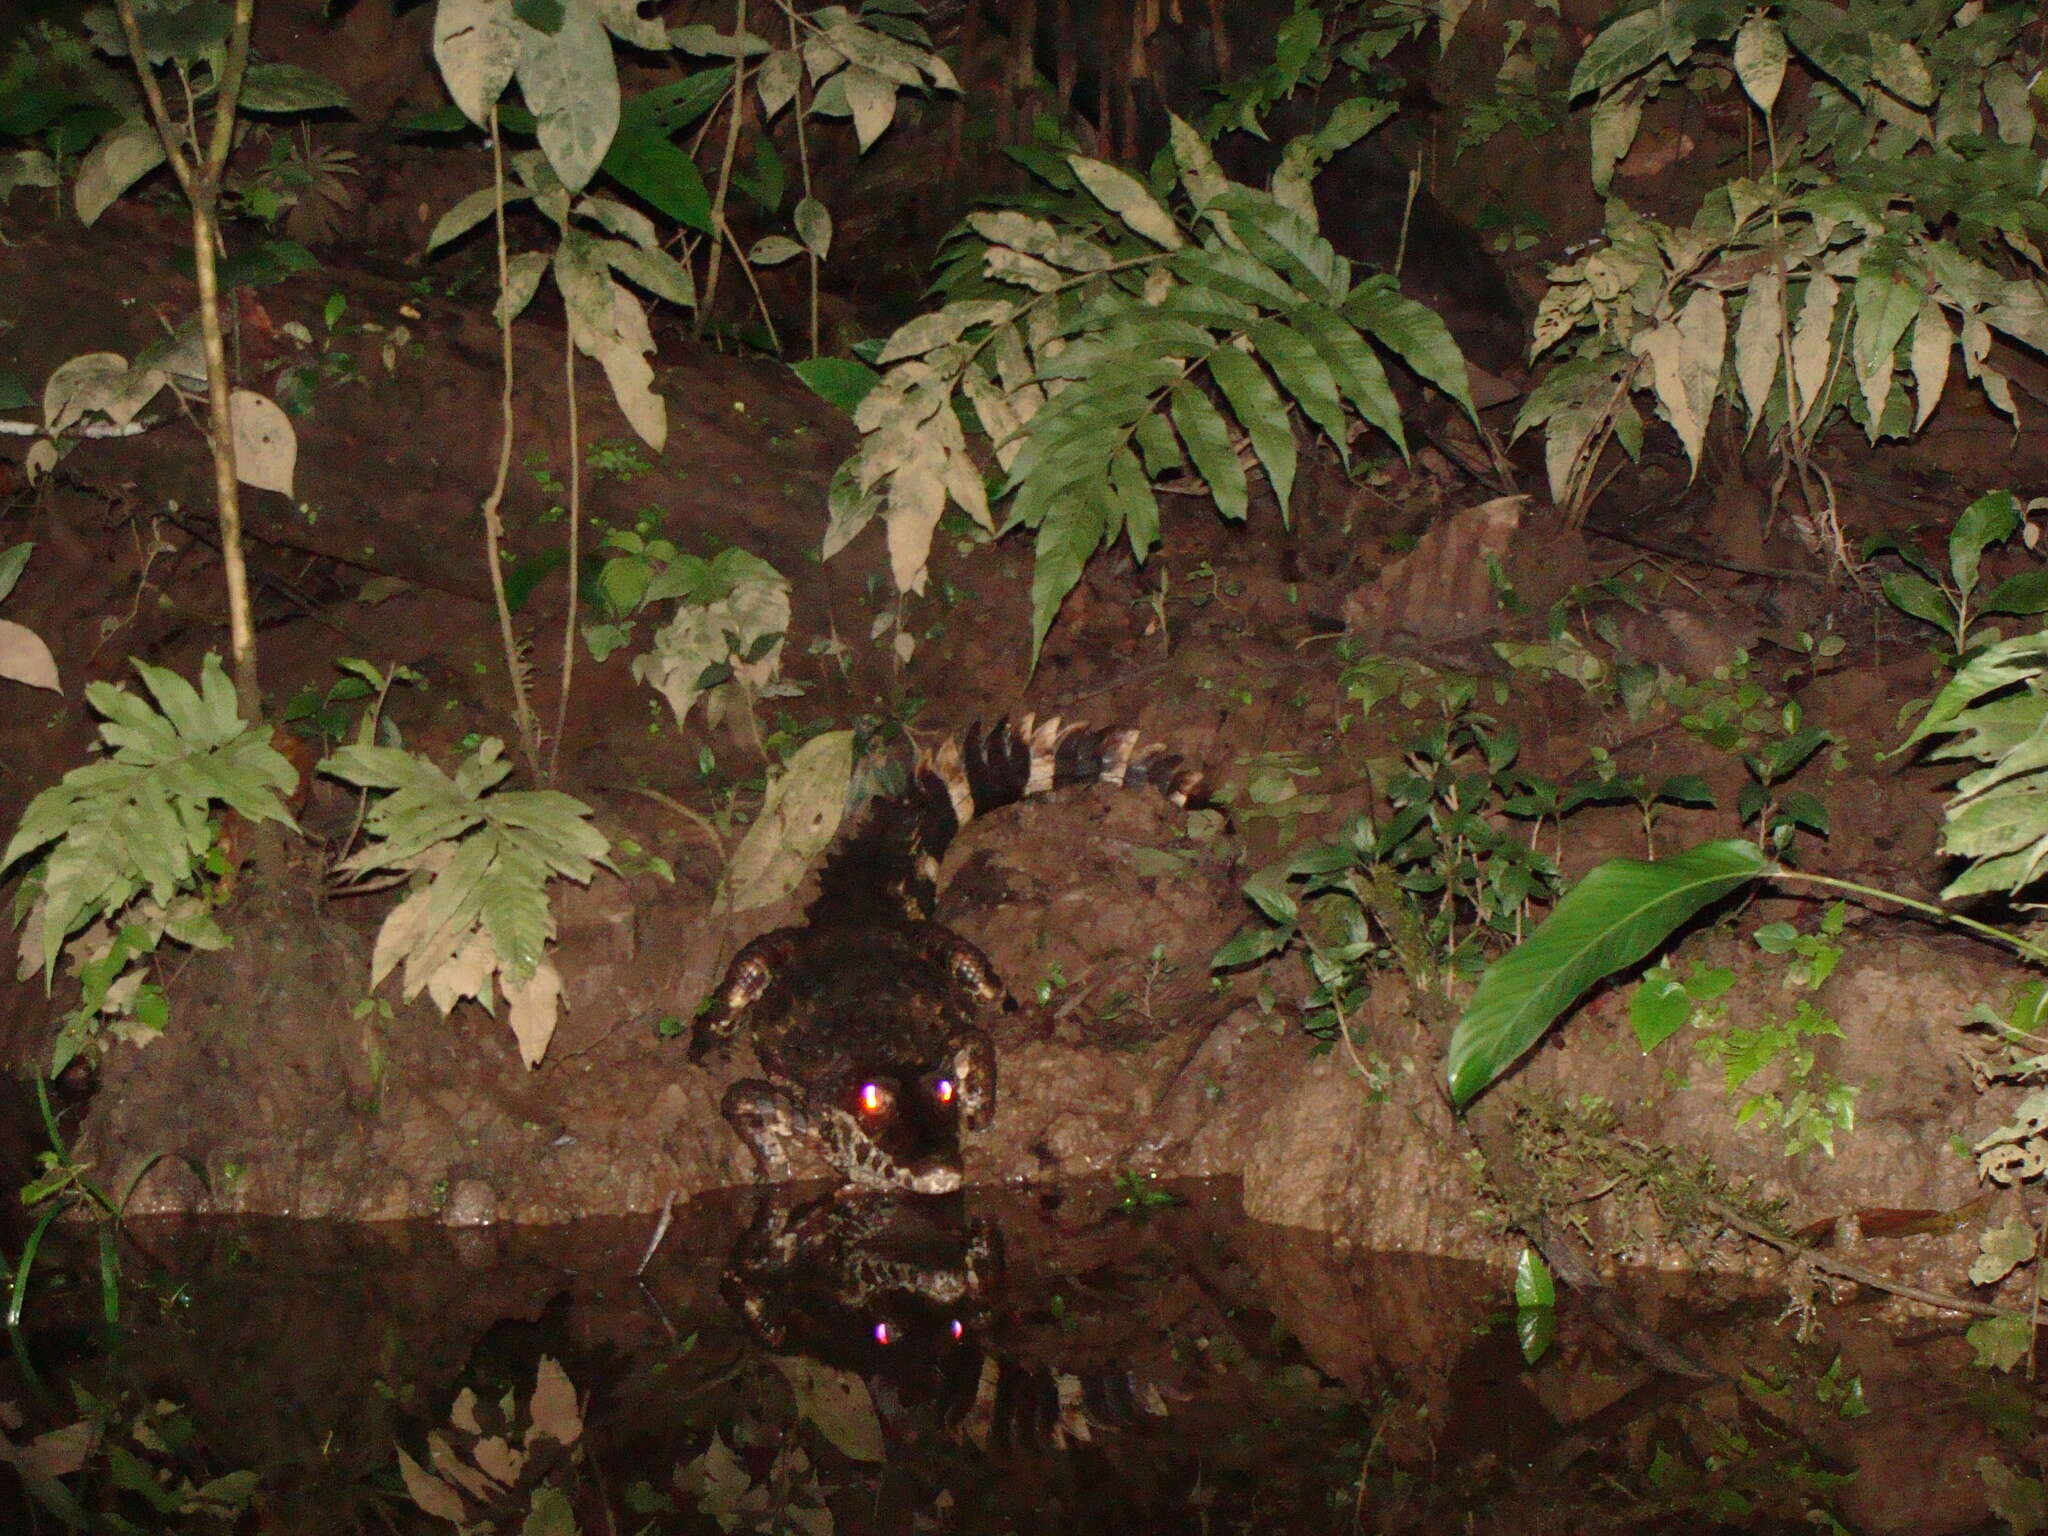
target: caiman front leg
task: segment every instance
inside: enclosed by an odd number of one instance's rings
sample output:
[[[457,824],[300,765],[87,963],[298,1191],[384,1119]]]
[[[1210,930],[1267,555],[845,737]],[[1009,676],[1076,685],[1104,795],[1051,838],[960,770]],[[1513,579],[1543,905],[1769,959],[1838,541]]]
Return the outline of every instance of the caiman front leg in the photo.
[[[809,1114],[793,1094],[762,1079],[742,1079],[732,1084],[722,1099],[721,1112],[754,1154],[762,1182],[787,1183],[795,1178],[792,1148],[812,1136]]]
[[[996,1050],[987,1032],[971,1027],[954,1036],[947,1046],[947,1055],[957,1099],[960,1124],[963,1130],[978,1134],[992,1126],[996,1109],[997,1075]]]
[[[730,1042],[747,1008],[767,992],[778,970],[788,963],[802,930],[793,926],[770,931],[747,944],[734,956],[720,985],[711,995],[697,1025],[689,1053],[690,1061],[699,1062],[711,1049]]]

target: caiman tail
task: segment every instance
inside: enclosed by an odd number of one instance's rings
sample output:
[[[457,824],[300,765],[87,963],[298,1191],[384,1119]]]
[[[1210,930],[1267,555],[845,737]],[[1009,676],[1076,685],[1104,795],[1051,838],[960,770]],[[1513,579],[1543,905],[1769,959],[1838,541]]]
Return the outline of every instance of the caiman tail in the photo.
[[[1004,718],[985,730],[978,725],[918,760],[905,790],[871,805],[853,833],[841,839],[820,868],[818,893],[807,913],[812,925],[872,922],[885,915],[929,920],[935,908],[937,867],[954,838],[971,820],[1029,797],[1067,786],[1090,783],[1152,788],[1180,808],[1198,808],[1207,802],[1206,781],[1179,756],[1159,744],[1141,745],[1138,731],[1026,715],[1014,723]]]

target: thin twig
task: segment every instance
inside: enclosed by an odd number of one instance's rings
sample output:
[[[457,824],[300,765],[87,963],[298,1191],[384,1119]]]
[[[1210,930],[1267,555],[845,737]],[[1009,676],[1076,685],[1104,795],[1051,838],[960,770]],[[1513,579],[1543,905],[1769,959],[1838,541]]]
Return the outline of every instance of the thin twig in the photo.
[[[501,547],[504,532],[500,510],[508,483],[514,436],[514,358],[509,291],[509,260],[505,212],[505,181],[501,126],[497,106],[493,103],[489,127],[493,155],[496,250],[499,284],[498,314],[501,345],[501,440],[494,484],[482,507],[486,531],[487,559],[503,649],[512,688],[515,721],[530,771],[538,775],[540,767],[536,725],[527,698],[504,580]]]
[[[564,362],[569,452],[569,596],[563,635],[563,651],[554,732],[549,747],[547,778],[552,783],[557,776],[560,748],[564,737],[575,662],[575,636],[579,615],[580,581],[581,451],[576,376],[574,326],[569,326],[564,333]]]

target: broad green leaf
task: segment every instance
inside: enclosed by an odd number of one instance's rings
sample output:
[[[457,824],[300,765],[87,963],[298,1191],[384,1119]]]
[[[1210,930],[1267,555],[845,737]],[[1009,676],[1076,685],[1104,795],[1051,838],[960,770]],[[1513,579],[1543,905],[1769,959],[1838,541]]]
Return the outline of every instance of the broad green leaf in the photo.
[[[707,234],[712,233],[711,196],[692,157],[671,141],[669,128],[630,119],[621,121],[603,161],[603,169],[617,181],[682,226]]]
[[[1244,470],[1231,446],[1228,428],[1206,395],[1193,385],[1183,384],[1171,390],[1170,413],[1191,461],[1208,487],[1222,515],[1234,521],[1243,520],[1248,508],[1248,491]]]
[[[851,359],[820,357],[790,365],[793,373],[811,390],[830,403],[851,414],[880,380],[880,374],[864,363]]]
[[[348,97],[340,87],[314,71],[295,65],[279,63],[250,64],[245,71],[239,108],[251,112],[288,114],[350,107]]]
[[[1909,747],[1931,735],[1963,729],[1965,710],[1977,701],[2048,669],[2048,632],[2016,637],[1988,647],[1974,658],[1945,686],[1901,748]]]
[[[1959,518],[1949,540],[1951,571],[1959,591],[1967,596],[1974,590],[1982,553],[1990,545],[2002,542],[2018,530],[2022,519],[2017,502],[2010,492],[2001,490],[1988,493],[1972,503]]]
[[[1453,1102],[1463,1106],[1502,1074],[1534,1044],[1564,1010],[1592,984],[1644,958],[1702,910],[1772,869],[1771,862],[1750,842],[1731,840],[1707,844],[1655,862],[1610,859],[1587,874],[1522,944],[1489,966],[1454,1032],[1446,1067]]]
[[[1351,323],[1333,311],[1316,306],[1304,306],[1290,316],[1296,328],[1305,335],[1327,365],[1346,398],[1366,421],[1383,432],[1405,456],[1407,447],[1398,402],[1378,356]],[[1340,452],[1344,451],[1343,437],[1339,437]]]
[[[620,89],[611,44],[595,12],[579,4],[567,10],[562,27],[553,36],[529,27],[523,30],[517,75],[524,98],[536,115],[538,140],[555,174],[570,192],[581,192],[606,157],[620,118]]]
[[[1148,413],[1138,421],[1135,438],[1147,477],[1154,478],[1172,473],[1182,468],[1185,463],[1178,440],[1167,417],[1155,411]]]
[[[1945,633],[1950,632],[1955,622],[1955,614],[1948,598],[1932,583],[1916,572],[1884,572],[1880,578],[1880,585],[1888,600],[1903,612],[1934,625]]]
[[[1332,302],[1342,299],[1350,285],[1350,267],[1309,218],[1252,189],[1238,187],[1219,199],[1216,206],[1231,217],[1233,230],[1253,255],[1321,300]]]
[[[1966,1340],[1977,1353],[1976,1365],[2009,1372],[2026,1358],[2031,1348],[2033,1329],[2031,1317],[2026,1312],[2015,1312],[1977,1321],[1966,1329]]]
[[[1160,539],[1160,520],[1158,504],[1145,469],[1128,449],[1112,459],[1109,468],[1109,485],[1117,516],[1128,542],[1135,562],[1142,565]],[[1147,415],[1146,421],[1162,421],[1157,415]]]
[[[508,988],[531,979],[555,930],[545,888],[549,870],[534,850],[511,837],[499,837],[496,857],[489,862],[476,890],[477,920],[491,943],[503,981]]]
[[[1869,433],[1874,442],[1881,427],[1885,404],[1890,397],[1897,345],[1920,312],[1922,297],[1919,291],[1889,271],[1870,271],[1867,266],[1853,288],[1854,321],[1851,356],[1870,422]]]
[[[1261,358],[1302,411],[1342,453],[1347,449],[1347,424],[1334,375],[1317,349],[1302,332],[1276,320],[1253,325],[1248,333]]]
[[[618,242],[608,242],[599,249],[613,271],[654,295],[684,308],[694,308],[696,303],[694,283],[690,270],[665,250],[643,248]]]
[[[1675,41],[1667,8],[1653,6],[1615,21],[1597,35],[1581,56],[1567,88],[1568,97],[1601,90],[1637,74],[1664,56]]]
[[[1555,1285],[1549,1268],[1538,1251],[1532,1247],[1525,1247],[1517,1261],[1514,1283],[1514,1295],[1517,1307],[1553,1307],[1556,1303]]]
[[[24,542],[0,551],[0,600],[4,600],[14,587],[35,547],[34,542]]]
[[[1660,965],[1645,974],[1631,995],[1629,1006],[1630,1024],[1642,1051],[1646,1054],[1683,1027],[1693,1013],[1693,1000],[1687,990],[1667,966]]]
[[[1208,289],[1227,300],[1270,309],[1292,309],[1305,302],[1302,294],[1263,261],[1248,252],[1231,249],[1204,249],[1185,246],[1170,259],[1170,270],[1189,284]]]
[[[1999,584],[1983,602],[1982,612],[2031,616],[2048,610],[2048,570],[2033,570],[2018,574]],[[4,595],[4,583],[0,583],[0,595]]]

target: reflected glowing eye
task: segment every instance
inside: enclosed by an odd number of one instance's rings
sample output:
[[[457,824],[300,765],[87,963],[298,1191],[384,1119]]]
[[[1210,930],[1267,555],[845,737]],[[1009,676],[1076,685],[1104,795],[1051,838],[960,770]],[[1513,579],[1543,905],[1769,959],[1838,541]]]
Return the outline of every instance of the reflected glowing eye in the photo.
[[[960,1319],[953,1319],[950,1325],[950,1331],[952,1339],[959,1340],[964,1336],[964,1327]]]
[[[888,1322],[878,1322],[874,1328],[874,1337],[877,1344],[886,1347],[894,1342],[894,1334]]]
[[[885,1099],[884,1093],[878,1084],[870,1082],[862,1085],[858,1097],[861,1108],[868,1113],[875,1113],[882,1109]]]
[[[948,1104],[954,1100],[956,1089],[954,1082],[949,1079],[941,1078],[934,1084],[934,1094],[940,1104]]]

